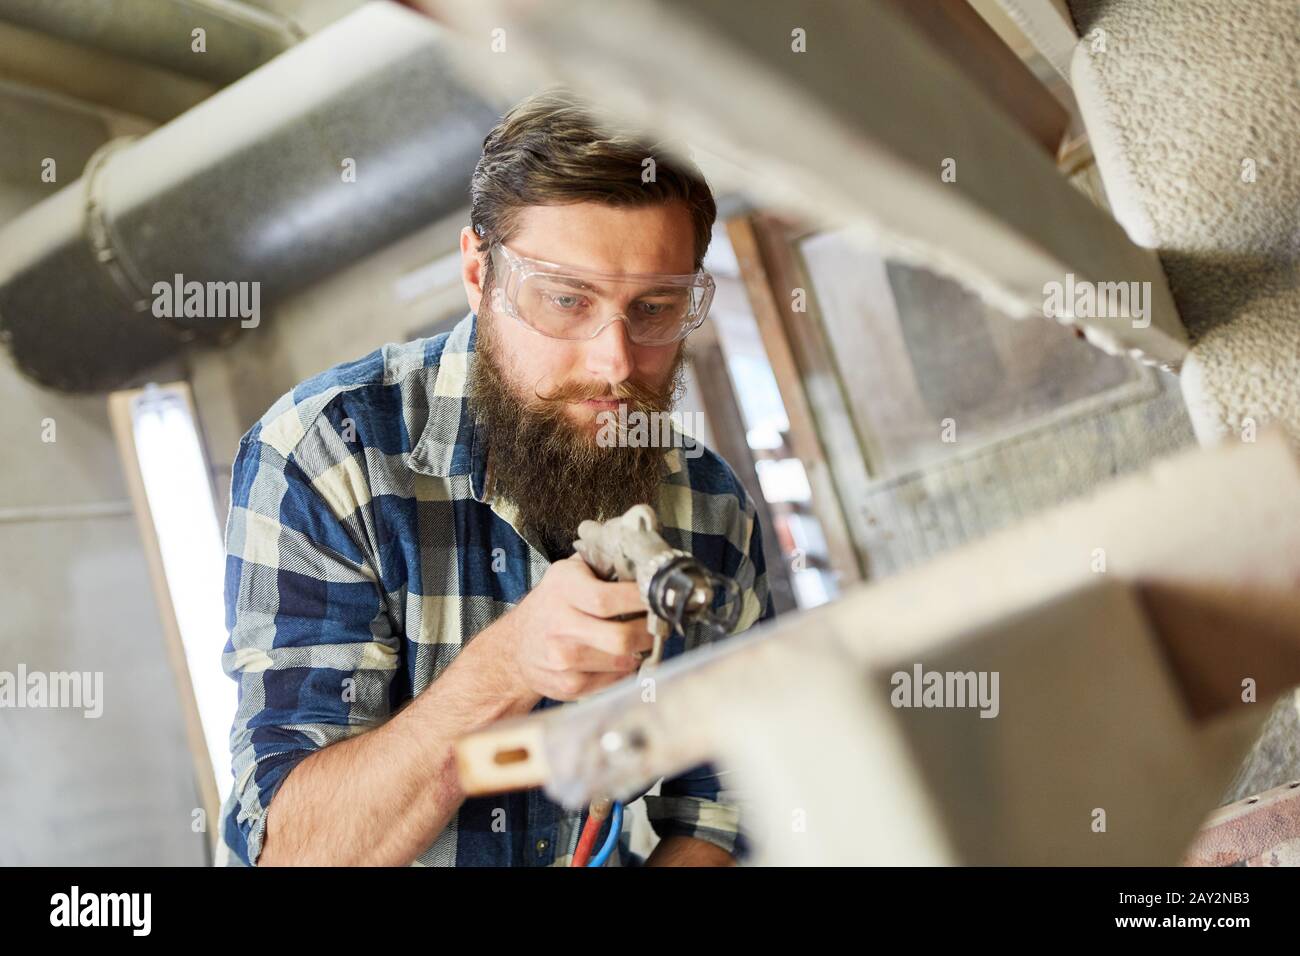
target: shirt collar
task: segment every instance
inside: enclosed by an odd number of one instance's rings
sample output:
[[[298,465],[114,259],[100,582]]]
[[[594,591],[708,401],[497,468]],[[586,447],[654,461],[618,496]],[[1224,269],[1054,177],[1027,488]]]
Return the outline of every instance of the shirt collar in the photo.
[[[419,374],[408,380],[413,393],[403,404],[417,408],[424,417],[422,424],[414,414],[410,423],[413,430],[418,427],[421,433],[407,459],[408,468],[420,474],[441,478],[470,474],[472,494],[482,501],[486,460],[486,443],[469,407],[468,388],[475,360],[476,314],[471,310],[448,333],[425,340],[424,364]]]

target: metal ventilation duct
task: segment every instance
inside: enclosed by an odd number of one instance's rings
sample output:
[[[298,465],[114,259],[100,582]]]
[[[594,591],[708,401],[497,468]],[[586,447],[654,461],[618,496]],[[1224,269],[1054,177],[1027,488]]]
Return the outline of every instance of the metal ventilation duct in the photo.
[[[262,307],[467,204],[469,178],[498,111],[456,79],[445,54],[443,29],[422,16],[385,2],[364,6],[139,141],[109,143],[78,180],[0,229],[0,331],[20,368],[42,383],[69,390],[104,390],[118,385],[199,335],[219,337],[240,331],[240,317],[159,319],[152,312],[153,284],[182,275],[187,283],[258,282]],[[355,163],[355,181],[343,173]]]
[[[85,46],[154,65],[221,85],[231,83],[283,52],[303,36],[293,22],[232,0],[13,0],[0,0],[0,19]],[[193,50],[194,30],[203,30],[204,51]]]

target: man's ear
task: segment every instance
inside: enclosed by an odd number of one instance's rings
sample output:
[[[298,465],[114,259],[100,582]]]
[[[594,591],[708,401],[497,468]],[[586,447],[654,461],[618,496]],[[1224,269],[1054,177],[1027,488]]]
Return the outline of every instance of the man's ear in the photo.
[[[462,229],[460,236],[460,246],[462,258],[462,268],[461,273],[469,307],[472,312],[479,315],[482,296],[482,283],[484,271],[482,255],[477,251],[480,239],[471,226],[467,226]]]

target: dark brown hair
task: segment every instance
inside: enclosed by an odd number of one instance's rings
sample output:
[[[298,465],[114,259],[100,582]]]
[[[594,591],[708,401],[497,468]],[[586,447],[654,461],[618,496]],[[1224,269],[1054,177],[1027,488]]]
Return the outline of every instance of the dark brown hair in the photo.
[[[516,104],[487,136],[471,181],[471,224],[480,239],[479,252],[486,252],[492,243],[508,243],[516,231],[522,207],[595,201],[614,206],[632,207],[679,201],[684,202],[692,218],[695,243],[694,269],[701,268],[717,213],[714,195],[683,144],[627,128],[564,88],[551,88]],[[643,183],[643,162],[648,156],[655,160],[655,180]],[[491,261],[489,257],[483,288],[491,286]]]

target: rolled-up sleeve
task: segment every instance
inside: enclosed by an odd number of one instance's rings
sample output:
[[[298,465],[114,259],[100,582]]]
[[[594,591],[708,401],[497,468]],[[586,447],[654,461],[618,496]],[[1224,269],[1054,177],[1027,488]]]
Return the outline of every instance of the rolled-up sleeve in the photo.
[[[725,795],[724,776],[710,764],[704,764],[686,773],[662,782],[659,795],[644,796],[647,815],[652,828],[660,839],[675,836],[693,837],[712,844],[736,856],[744,856],[747,849],[741,830],[741,817],[739,806]]]
[[[688,836],[708,842],[739,858],[747,856],[748,845],[744,836],[738,795],[727,785],[731,774],[708,763],[663,781],[658,795],[645,796],[647,816],[654,831],[661,839],[671,836]],[[741,612],[733,635],[738,634],[755,624],[773,618],[775,614],[767,582],[761,530],[752,502],[745,500],[737,518],[739,526],[733,536],[746,543],[736,568],[724,570],[741,585]]]
[[[338,494],[337,474],[318,472],[314,480],[292,454],[289,458],[251,433],[241,443],[233,469],[231,507],[227,528],[226,621],[230,636],[223,657],[223,669],[238,684],[238,706],[230,737],[234,782],[222,825],[231,863],[256,864],[264,840],[267,808],[292,769],[315,751],[381,723],[390,713],[389,688],[397,661],[397,642],[384,607],[376,572],[352,527],[348,508],[368,506],[365,494],[353,492],[351,504]]]

